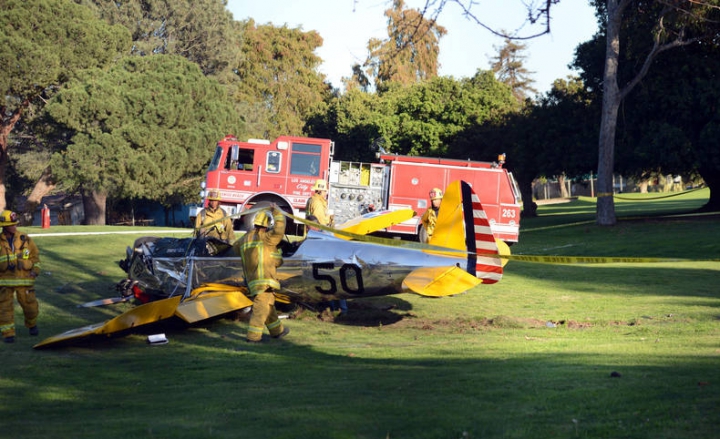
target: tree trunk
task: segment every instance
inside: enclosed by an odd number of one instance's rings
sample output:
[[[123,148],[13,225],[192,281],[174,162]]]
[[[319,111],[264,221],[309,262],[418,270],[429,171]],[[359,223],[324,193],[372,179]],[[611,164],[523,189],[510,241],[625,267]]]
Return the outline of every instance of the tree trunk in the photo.
[[[526,183],[522,180],[518,181],[520,191],[523,202],[523,210],[521,213],[521,218],[537,217],[537,204],[533,201],[532,178]]]
[[[6,194],[6,183],[7,168],[9,161],[9,155],[8,150],[9,146],[8,142],[9,136],[22,114],[24,109],[29,105],[29,100],[25,100],[9,117],[5,118],[5,114],[4,114],[5,107],[1,107],[3,112],[0,116],[2,122],[0,126],[0,211],[6,209],[7,205]]]
[[[701,167],[699,168],[699,172],[710,191],[710,197],[708,201],[701,209],[702,211],[711,212],[716,212],[720,211],[720,175],[717,170],[710,167]]]
[[[569,198],[569,194],[567,188],[567,182],[565,174],[561,174],[557,176],[557,180],[559,185],[560,195],[561,198]]]
[[[106,208],[107,194],[103,192],[98,192],[87,190],[81,191],[84,211],[84,218],[83,225],[106,225]]]
[[[0,141],[0,211],[7,209],[6,192],[6,187],[5,183],[6,179],[7,169],[9,161],[7,150],[7,138],[2,138]]]
[[[33,189],[26,202],[24,210],[22,213],[23,224],[32,224],[34,219],[34,215],[37,211],[37,209],[42,201],[43,197],[52,191],[56,186],[53,180],[50,167],[47,167],[43,172]]]
[[[611,226],[616,224],[616,216],[614,207],[613,190],[614,150],[617,122],[617,118],[621,97],[617,80],[620,44],[620,28],[622,16],[621,10],[618,5],[618,0],[608,0],[607,4],[608,12],[608,20],[606,38],[606,55],[603,82],[603,98],[600,129],[597,180],[597,194],[596,221],[598,225]]]

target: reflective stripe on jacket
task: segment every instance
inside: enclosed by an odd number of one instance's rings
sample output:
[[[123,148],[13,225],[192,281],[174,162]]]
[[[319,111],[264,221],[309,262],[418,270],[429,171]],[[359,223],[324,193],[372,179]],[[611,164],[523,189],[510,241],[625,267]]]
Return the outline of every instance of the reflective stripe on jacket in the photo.
[[[4,233],[0,235],[0,286],[33,286],[35,282],[35,278],[32,274],[39,275],[41,267],[38,248],[30,237],[23,233],[17,231],[9,241]]]
[[[286,222],[285,217],[280,210],[273,210],[274,227],[271,228],[255,228],[249,231],[239,240],[234,244],[234,251],[241,256],[245,280],[250,290],[250,295],[254,296],[269,289],[280,289],[280,284],[277,278],[276,268],[282,265],[282,258],[277,246],[281,241],[285,232]]]

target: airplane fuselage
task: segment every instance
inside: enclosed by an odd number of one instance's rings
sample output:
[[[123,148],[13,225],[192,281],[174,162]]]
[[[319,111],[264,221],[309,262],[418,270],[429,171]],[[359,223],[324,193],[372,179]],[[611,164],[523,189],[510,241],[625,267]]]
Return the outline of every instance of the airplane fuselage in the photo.
[[[403,246],[393,246],[357,241],[348,241],[323,232],[309,231],[308,235],[293,255],[284,258],[283,264],[278,270],[278,275],[285,294],[299,300],[314,303],[343,298],[348,299],[395,294],[405,292],[403,281],[409,273],[418,268],[424,267],[456,265],[462,267],[466,264],[466,258],[439,254]]]

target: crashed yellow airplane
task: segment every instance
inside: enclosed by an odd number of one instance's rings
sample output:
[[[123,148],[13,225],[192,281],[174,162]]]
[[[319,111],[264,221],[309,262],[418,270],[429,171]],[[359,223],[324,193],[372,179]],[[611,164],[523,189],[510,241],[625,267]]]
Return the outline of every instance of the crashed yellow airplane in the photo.
[[[480,201],[467,182],[456,181],[447,188],[439,212],[435,231],[429,244],[371,237],[366,234],[409,219],[415,214],[412,210],[372,213],[334,229],[309,230],[305,239],[294,243],[286,242],[283,251],[284,264],[277,271],[283,288],[277,301],[313,304],[338,299],[354,299],[410,292],[425,296],[438,297],[459,294],[482,283],[496,283],[502,278],[503,269],[502,254],[510,254],[507,245],[495,239]],[[138,327],[174,317],[178,317],[190,324],[252,306],[243,282],[241,261],[227,244],[190,238],[182,240],[171,238],[140,238],[121,265],[129,275],[121,284],[121,298],[100,300],[93,304],[102,304],[135,299],[144,303],[108,321],[71,330],[48,338],[33,347],[38,348],[53,346],[92,335],[105,336],[129,332]],[[293,217],[297,221],[307,221]]]

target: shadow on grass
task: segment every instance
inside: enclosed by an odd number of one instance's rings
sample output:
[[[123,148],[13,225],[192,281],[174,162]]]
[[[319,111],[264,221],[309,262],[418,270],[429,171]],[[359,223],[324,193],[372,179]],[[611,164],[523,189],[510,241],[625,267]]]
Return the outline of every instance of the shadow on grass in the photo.
[[[391,358],[372,355],[373,345],[344,347],[333,355],[286,339],[252,346],[241,342],[235,325],[217,322],[211,334],[194,332],[173,333],[171,344],[155,347],[137,347],[137,340],[112,340],[110,344],[33,353],[34,361],[20,378],[12,373],[14,402],[0,407],[6,437],[38,438],[43,436],[89,438],[102,434],[102,438],[155,437],[192,438],[204,437],[359,438],[604,437],[712,437],[720,417],[716,408],[720,392],[716,359],[709,356],[682,358],[671,353],[639,359],[636,353],[583,354],[580,345],[565,352],[543,352],[487,355],[480,334],[466,334],[468,348],[463,357],[442,355],[442,346],[420,334],[413,343],[427,346],[417,358],[398,352]],[[22,414],[31,410],[37,422],[29,426]],[[383,345],[382,333],[378,334],[377,346]]]

